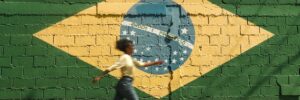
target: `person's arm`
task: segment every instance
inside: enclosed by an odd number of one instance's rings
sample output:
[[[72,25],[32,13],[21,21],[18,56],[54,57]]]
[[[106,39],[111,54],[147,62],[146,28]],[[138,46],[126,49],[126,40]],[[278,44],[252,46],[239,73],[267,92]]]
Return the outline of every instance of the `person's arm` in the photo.
[[[144,67],[146,67],[155,65],[159,65],[163,63],[163,61],[154,61],[156,62],[151,62],[145,63]]]
[[[95,83],[100,80],[108,74],[109,74],[109,72],[113,71],[122,67],[126,65],[124,65],[124,60],[126,59],[119,59],[121,60],[117,62],[108,68],[102,73],[100,75],[93,78],[93,83]]]
[[[146,67],[155,65],[159,65],[163,63],[163,61],[147,62],[147,63],[140,61],[139,61],[135,59],[133,59],[134,64],[139,67]]]
[[[95,83],[101,79],[105,76],[110,72],[112,71],[107,70],[106,69],[103,73],[98,76],[93,78],[93,83]]]

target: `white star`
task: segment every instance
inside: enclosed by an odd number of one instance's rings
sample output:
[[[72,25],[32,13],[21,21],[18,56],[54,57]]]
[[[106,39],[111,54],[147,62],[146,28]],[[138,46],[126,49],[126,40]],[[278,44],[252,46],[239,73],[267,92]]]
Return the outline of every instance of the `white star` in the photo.
[[[187,50],[184,50],[183,53],[186,54],[187,54]]]
[[[156,67],[155,70],[158,71],[159,69],[160,68]]]
[[[148,51],[152,48],[149,47],[147,47],[146,50]]]
[[[123,32],[122,30],[122,35],[127,35],[127,31],[125,29]]]
[[[134,53],[137,53],[138,50],[136,49],[135,48]]]
[[[180,60],[183,61],[184,59],[185,58],[181,57]]]
[[[136,32],[135,31],[131,31],[130,34],[134,36]]]
[[[148,67],[145,67],[145,70],[148,70]]]
[[[168,70],[168,68],[166,67],[164,67],[164,70]]]
[[[144,54],[144,52],[141,52],[141,54]]]
[[[178,60],[174,59],[173,58],[172,63],[176,63],[177,61]]]
[[[143,59],[141,57],[140,61],[143,62]]]
[[[164,60],[165,63],[168,63],[168,60]]]
[[[126,39],[130,40],[130,37],[126,37]]]
[[[182,34],[187,34],[188,31],[187,28],[183,28],[182,30],[181,28]]]
[[[173,55],[177,55],[177,53],[179,52],[175,51],[174,50]]]
[[[155,61],[158,61],[160,59],[156,58]]]

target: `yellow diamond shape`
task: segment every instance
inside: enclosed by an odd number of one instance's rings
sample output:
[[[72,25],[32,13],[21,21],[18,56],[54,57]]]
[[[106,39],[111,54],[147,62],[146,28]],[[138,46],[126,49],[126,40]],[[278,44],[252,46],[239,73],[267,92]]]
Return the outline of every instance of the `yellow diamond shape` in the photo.
[[[273,36],[273,34],[238,16],[209,2],[208,0],[174,0],[185,9],[190,16],[194,25],[196,41],[190,57],[180,68],[174,71],[172,80],[170,79],[171,75],[170,74],[156,75],[151,75],[140,70],[136,70],[135,80],[133,85],[137,88],[157,98],[160,98],[198,78],[206,73],[236,57],[246,51]],[[34,34],[34,36],[52,45],[57,48],[77,57],[83,61],[102,70],[104,70],[115,62],[122,53],[115,49],[115,41],[119,38],[121,22],[123,21],[123,17],[130,8],[140,0],[132,0],[128,1],[122,0],[107,0],[105,1],[86,9],[49,27]],[[115,71],[109,74],[117,78],[120,78],[120,71]]]

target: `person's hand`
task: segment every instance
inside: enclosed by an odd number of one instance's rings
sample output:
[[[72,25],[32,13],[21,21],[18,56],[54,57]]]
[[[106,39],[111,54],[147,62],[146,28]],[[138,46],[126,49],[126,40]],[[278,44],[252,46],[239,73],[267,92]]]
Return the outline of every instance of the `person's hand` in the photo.
[[[92,83],[94,83],[94,84],[98,82],[96,81],[98,81],[102,78],[100,77],[95,77],[94,79],[93,77]]]
[[[154,62],[155,65],[159,65],[163,64],[163,61],[158,61]]]

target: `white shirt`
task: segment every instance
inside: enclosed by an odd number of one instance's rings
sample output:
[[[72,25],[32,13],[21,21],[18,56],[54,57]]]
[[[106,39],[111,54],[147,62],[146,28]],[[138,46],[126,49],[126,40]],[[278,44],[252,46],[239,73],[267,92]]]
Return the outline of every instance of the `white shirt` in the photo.
[[[135,60],[137,59],[132,59],[132,57],[131,56],[127,54],[123,54],[118,60],[117,62],[116,62],[111,66],[106,69],[106,70],[111,71],[118,69],[120,69],[121,67],[122,76],[128,76],[133,77],[133,73],[135,69],[135,67],[141,67],[145,65],[145,63],[140,61]]]

